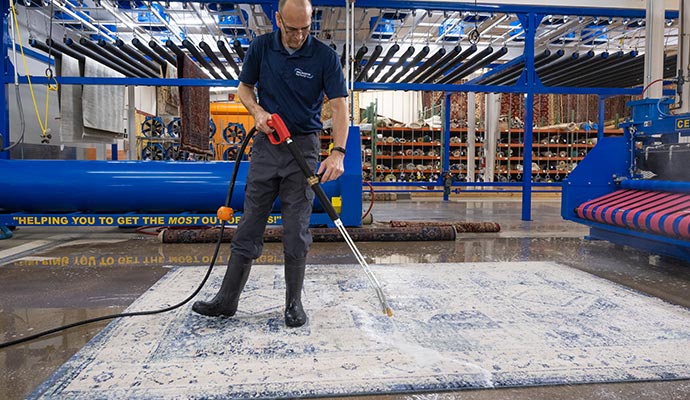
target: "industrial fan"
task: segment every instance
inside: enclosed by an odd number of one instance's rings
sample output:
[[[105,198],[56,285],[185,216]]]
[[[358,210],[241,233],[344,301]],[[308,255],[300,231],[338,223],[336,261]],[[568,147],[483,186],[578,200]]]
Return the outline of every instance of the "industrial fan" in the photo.
[[[141,130],[142,134],[146,137],[159,137],[163,134],[164,126],[163,122],[162,122],[161,118],[157,117],[153,117],[147,116],[141,126]]]

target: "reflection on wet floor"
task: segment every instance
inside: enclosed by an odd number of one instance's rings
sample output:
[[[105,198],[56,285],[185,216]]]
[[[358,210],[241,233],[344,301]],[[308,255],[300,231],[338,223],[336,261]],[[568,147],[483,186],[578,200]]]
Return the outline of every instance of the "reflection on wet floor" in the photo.
[[[13,239],[0,241],[0,251],[32,244],[36,250],[0,260],[0,341],[10,340],[19,334],[32,333],[80,320],[120,312],[165,274],[171,265],[209,265],[215,244],[160,244],[156,237],[135,232],[108,228],[79,228],[75,229],[23,228],[16,231]],[[484,234],[460,233],[455,241],[433,242],[365,242],[356,244],[375,272],[376,264],[422,264],[431,268],[435,263],[460,262],[551,261],[577,268],[679,305],[690,307],[690,268],[682,262],[652,255],[601,241],[586,241],[587,229],[583,226],[561,220],[559,200],[534,201],[531,222],[521,221],[521,204],[519,200],[444,202],[431,199],[422,201],[377,202],[373,210],[376,221],[403,220],[433,220],[501,223],[501,232]],[[105,326],[105,322],[73,329],[38,341],[0,351],[0,399],[24,398]],[[554,399],[597,398],[605,395],[612,399],[635,398],[686,398],[689,389],[687,382],[658,382],[614,385],[580,385],[571,387],[462,392],[462,399],[493,399],[505,395],[515,399]],[[314,243],[309,255],[309,264],[357,264],[345,243]],[[279,264],[283,263],[282,244],[267,243],[257,264]],[[456,394],[384,396],[385,399],[418,398],[438,399],[457,398]],[[223,244],[217,264],[227,263],[229,245]],[[52,246],[39,242],[52,237]]]

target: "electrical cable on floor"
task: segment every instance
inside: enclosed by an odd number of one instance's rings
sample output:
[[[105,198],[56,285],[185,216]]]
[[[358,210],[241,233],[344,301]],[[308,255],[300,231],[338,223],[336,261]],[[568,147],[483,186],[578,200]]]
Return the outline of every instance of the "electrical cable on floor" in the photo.
[[[187,303],[199,293],[207,281],[214,267],[222,241],[225,226],[225,222],[221,223],[219,237],[208,269],[204,277],[199,285],[193,293],[185,299],[177,304],[158,310],[131,312],[108,315],[76,322],[44,331],[36,334],[11,341],[0,343],[0,349],[27,342],[58,332],[75,327],[106,320],[127,317],[151,315],[163,313],[176,309]],[[241,159],[249,142],[256,130],[254,127],[247,135],[242,143],[236,159],[231,178],[225,203],[225,207],[229,208],[240,164]]]

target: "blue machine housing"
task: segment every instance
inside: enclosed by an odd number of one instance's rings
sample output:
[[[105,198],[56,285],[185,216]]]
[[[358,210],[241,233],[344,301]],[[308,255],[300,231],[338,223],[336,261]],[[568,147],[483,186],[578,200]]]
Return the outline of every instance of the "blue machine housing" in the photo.
[[[225,203],[234,162],[91,161],[39,160],[0,160],[0,187],[4,189],[0,199],[0,226],[125,225],[215,225],[221,222],[215,216],[217,209]],[[340,217],[345,226],[360,226],[362,210],[362,186],[359,127],[350,127],[347,148],[351,149],[345,157],[345,173],[337,180],[321,185],[329,198],[340,197],[342,205]],[[230,224],[236,224],[241,218],[249,161],[241,161],[230,205],[236,212],[236,217]],[[315,225],[334,225],[316,198],[311,223]],[[273,214],[268,224],[280,224],[280,214]],[[277,200],[273,211],[279,213],[280,205]]]
[[[581,204],[621,189],[627,189],[681,193],[690,193],[690,182],[681,180],[645,179],[640,173],[640,164],[649,154],[649,149],[662,145],[678,145],[680,136],[690,135],[690,115],[672,115],[669,110],[673,100],[665,99],[646,99],[628,102],[632,112],[630,120],[623,124],[624,134],[618,137],[599,137],[597,144],[563,182],[562,203],[561,213],[564,219],[575,221],[590,226],[590,238],[607,240],[619,244],[634,247],[657,254],[666,255],[690,261],[690,241],[680,238],[657,234],[643,230],[636,230],[580,218],[575,210]]]

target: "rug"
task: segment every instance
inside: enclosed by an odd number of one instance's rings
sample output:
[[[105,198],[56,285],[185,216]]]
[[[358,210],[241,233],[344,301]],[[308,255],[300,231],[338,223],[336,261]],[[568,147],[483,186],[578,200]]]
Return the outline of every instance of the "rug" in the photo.
[[[452,225],[443,226],[430,224],[426,226],[396,227],[389,224],[378,224],[361,227],[348,227],[346,230],[354,242],[373,241],[385,242],[416,241],[453,241],[456,237],[456,231]],[[206,229],[181,229],[176,227],[163,229],[158,236],[161,243],[214,243],[218,241],[221,229],[214,227]],[[344,242],[344,239],[337,228],[309,228],[313,242]],[[263,242],[281,242],[283,237],[283,227],[267,227],[264,231]],[[233,227],[226,227],[223,231],[222,242],[231,242],[237,229]]]
[[[385,316],[359,265],[308,265],[303,302],[311,320],[302,328],[286,329],[283,322],[284,281],[281,266],[254,266],[235,318],[208,318],[191,313],[190,305],[166,314],[114,321],[36,390],[29,398],[116,399],[172,398],[265,398],[393,393],[541,385],[680,379],[690,378],[690,311],[636,292],[584,272],[548,262],[380,265],[372,266],[395,313],[391,319]],[[176,267],[137,300],[128,310],[153,309],[174,303],[192,291],[205,272],[205,267]],[[209,298],[220,284],[225,268],[217,268],[199,298]]]
[[[210,118],[210,103],[209,101],[210,91],[209,87],[197,86],[179,86],[179,113],[181,122],[180,139],[180,149],[194,153],[212,155],[209,145],[210,126],[209,124]],[[178,57],[177,64],[177,72],[178,78],[185,78],[208,79],[208,75],[195,63],[186,55],[182,58]]]

